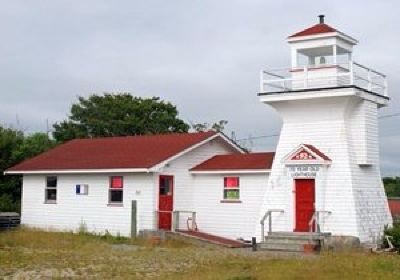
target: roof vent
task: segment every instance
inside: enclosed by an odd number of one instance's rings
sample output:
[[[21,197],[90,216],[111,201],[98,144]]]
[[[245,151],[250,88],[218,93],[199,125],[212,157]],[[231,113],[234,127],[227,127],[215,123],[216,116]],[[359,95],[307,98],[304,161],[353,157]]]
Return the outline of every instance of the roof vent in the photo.
[[[324,24],[324,19],[325,15],[321,15],[317,16],[319,17],[319,24]]]

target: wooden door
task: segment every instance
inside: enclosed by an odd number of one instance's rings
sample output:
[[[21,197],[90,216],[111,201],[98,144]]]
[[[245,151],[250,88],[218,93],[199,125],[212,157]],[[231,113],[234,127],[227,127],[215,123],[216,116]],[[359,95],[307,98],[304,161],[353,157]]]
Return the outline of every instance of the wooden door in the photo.
[[[295,215],[296,219],[294,232],[308,232],[310,228],[309,227],[309,223],[314,213],[315,209],[315,179],[295,179]]]
[[[158,218],[159,224],[158,223],[159,229],[167,230],[171,230],[172,221],[173,201],[173,176],[160,175],[159,180],[159,214]]]

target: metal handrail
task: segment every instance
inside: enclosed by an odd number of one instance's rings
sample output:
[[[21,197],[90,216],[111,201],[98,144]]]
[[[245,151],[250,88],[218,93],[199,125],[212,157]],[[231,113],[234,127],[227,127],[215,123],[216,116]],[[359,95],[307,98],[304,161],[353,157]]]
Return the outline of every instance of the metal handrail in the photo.
[[[309,232],[314,232],[313,229],[313,225],[315,221],[315,232],[319,233],[321,232],[320,227],[320,214],[332,214],[332,212],[331,211],[321,210],[315,210],[310,220],[308,226],[309,224]]]
[[[268,233],[270,234],[272,231],[272,213],[284,213],[284,210],[282,209],[269,209],[264,215],[260,221],[261,227],[261,240],[264,241],[265,241],[265,229],[264,227],[265,221],[268,217],[269,226]]]

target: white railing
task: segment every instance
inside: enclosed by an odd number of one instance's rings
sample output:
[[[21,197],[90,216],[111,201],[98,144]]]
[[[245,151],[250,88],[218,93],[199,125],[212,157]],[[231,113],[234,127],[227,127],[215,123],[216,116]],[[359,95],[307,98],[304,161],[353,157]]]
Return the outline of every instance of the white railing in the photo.
[[[196,231],[198,230],[197,225],[196,216],[196,212],[192,211],[180,210],[170,211],[160,210],[156,210],[155,213],[155,227],[153,228],[159,229],[160,225],[159,223],[160,219],[160,214],[166,214],[170,215],[171,221],[171,231],[177,231],[181,230]],[[182,218],[187,219],[185,220],[181,220]]]
[[[330,211],[319,210],[314,212],[309,222],[309,231],[312,232],[320,233],[321,231],[321,215],[330,215],[333,213]]]
[[[272,213],[284,213],[284,210],[282,209],[270,209],[265,213],[260,222],[261,228],[261,239],[263,243],[265,240],[265,220],[268,219],[268,233],[270,234],[272,231]]]
[[[175,210],[177,211],[173,211],[172,227],[172,231],[186,230],[189,231],[196,231],[198,230],[196,218],[196,212],[192,211],[180,210]],[[182,216],[182,214],[185,215],[186,219],[186,223],[184,223],[184,228],[185,226],[187,227],[183,229],[182,230],[181,225],[182,224],[180,220]]]
[[[356,86],[387,97],[387,80],[385,75],[358,63],[354,62],[339,64],[327,64],[315,66],[307,66],[300,68],[290,68],[263,70],[260,73],[260,93],[285,92],[296,90],[331,87],[348,86]]]

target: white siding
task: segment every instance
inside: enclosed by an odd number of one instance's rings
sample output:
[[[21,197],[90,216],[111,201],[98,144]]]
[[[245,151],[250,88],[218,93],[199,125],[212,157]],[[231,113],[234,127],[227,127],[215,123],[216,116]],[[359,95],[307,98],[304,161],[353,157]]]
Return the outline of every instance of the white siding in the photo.
[[[108,206],[109,174],[79,174],[59,175],[57,185],[57,204],[44,204],[45,190],[45,175],[24,175],[23,180],[22,213],[22,223],[34,227],[59,230],[71,230],[76,231],[82,223],[85,223],[89,231],[103,233],[107,230],[113,234],[130,235],[131,227],[131,200],[137,200],[137,230],[152,229],[156,228],[155,212],[158,208],[158,187],[160,174],[173,175],[175,184],[174,193],[174,210],[193,210],[193,179],[188,169],[217,154],[237,152],[234,148],[218,137],[204,144],[172,161],[157,173],[139,173],[111,174],[124,176],[124,200],[123,207]],[[75,184],[89,184],[89,195],[75,195]]]
[[[22,214],[22,224],[40,228],[60,230],[69,230],[76,231],[82,223],[85,223],[90,232],[104,233],[106,230],[113,234],[120,234],[124,236],[129,236],[131,229],[131,200],[137,200],[138,210],[138,230],[143,229],[152,229],[154,222],[154,176],[151,174],[117,174],[124,176],[124,191],[123,198],[124,202],[122,207],[112,206],[108,206],[109,175],[105,174],[101,175],[82,175],[59,175],[57,185],[57,204],[44,204],[45,192],[45,176],[41,175],[25,175],[23,179]],[[89,195],[75,195],[75,184],[89,184]]]
[[[355,207],[357,215],[358,229],[361,240],[370,241],[375,241],[379,239],[385,225],[391,224],[392,220],[389,209],[386,196],[381,178],[379,166],[378,127],[378,109],[376,104],[370,101],[364,100],[360,103],[355,105],[355,110],[348,117],[350,121],[348,127],[351,138],[349,142],[350,149],[350,157],[353,168],[352,168]]]
[[[242,238],[250,241],[254,235],[254,225],[259,224],[259,211],[263,196],[267,186],[268,178],[268,174],[240,174],[218,175],[201,175],[195,175],[194,205],[197,216],[197,223],[200,231],[222,236],[233,239]],[[241,203],[222,203],[223,196],[224,176],[236,176],[240,177],[240,199]]]
[[[328,167],[321,170],[316,178],[316,210],[327,210],[333,213],[324,220],[322,229],[336,235],[358,236],[362,242],[371,241],[385,224],[390,224],[391,220],[382,186],[379,172],[377,144],[376,104],[359,104],[367,101],[354,97],[332,97],[272,103],[283,119],[283,125],[272,169],[271,176],[260,212],[260,217],[269,209],[284,209],[285,213],[274,218],[273,223],[275,230],[293,231],[295,219],[294,207],[293,180],[288,173],[282,159],[300,144],[312,144],[331,158],[332,164]],[[360,159],[370,161],[373,165],[367,168],[358,165]],[[259,238],[260,231],[257,224],[256,233]]]
[[[169,175],[174,175],[174,210],[186,210],[193,211],[193,205],[194,195],[193,192],[193,177],[189,171],[190,169],[215,155],[237,152],[238,151],[228,144],[220,138],[216,138],[172,161],[160,171],[160,174]]]

